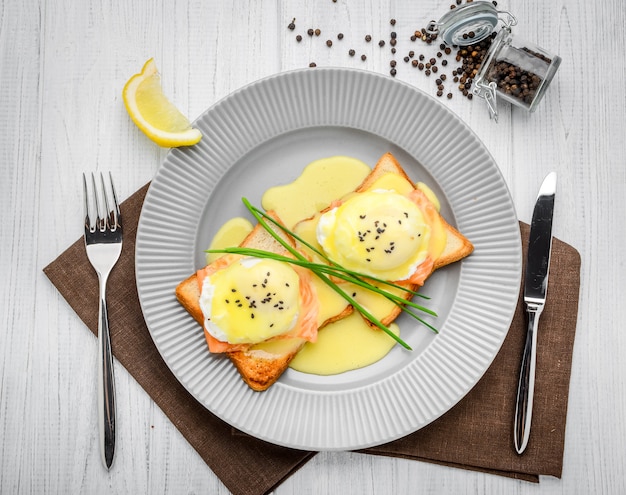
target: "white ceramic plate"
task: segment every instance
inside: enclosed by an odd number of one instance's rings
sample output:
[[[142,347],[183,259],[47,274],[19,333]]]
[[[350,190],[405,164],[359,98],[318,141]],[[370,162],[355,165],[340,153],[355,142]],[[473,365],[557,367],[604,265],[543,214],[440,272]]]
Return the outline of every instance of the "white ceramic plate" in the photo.
[[[349,450],[388,442],[422,428],[450,409],[477,383],[496,355],[508,331],[518,297],[521,272],[521,251],[519,226],[509,192],[493,158],[469,128],[440,103],[411,86],[378,74],[354,70],[320,68],[282,73],[251,84],[214,105],[194,123],[205,135],[199,145],[171,151],[158,171],[147,194],[139,224],[136,248],[137,286],[144,316],[155,344],[173,373],[194,397],[216,415],[242,431],[277,444],[307,450]],[[309,162],[326,156],[349,155],[373,165],[388,150],[394,154],[413,179],[428,183],[441,200],[443,215],[472,241],[476,250],[468,259],[435,272],[421,291],[431,296],[430,306],[440,315],[432,322],[441,332],[437,335],[407,319],[399,319],[403,338],[413,347],[412,353],[397,346],[382,360],[366,368],[324,378],[289,370],[267,391],[260,393],[249,390],[227,358],[209,354],[202,331],[175,300],[174,287],[204,264],[204,252],[218,227],[233,216],[245,215],[243,195],[258,205],[266,188],[295,179]]]

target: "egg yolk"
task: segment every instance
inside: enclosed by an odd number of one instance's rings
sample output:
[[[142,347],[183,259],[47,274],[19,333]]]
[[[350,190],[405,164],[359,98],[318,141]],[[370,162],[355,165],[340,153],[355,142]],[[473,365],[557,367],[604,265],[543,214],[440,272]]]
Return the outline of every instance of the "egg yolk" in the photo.
[[[346,268],[387,280],[406,280],[427,257],[430,234],[430,229],[419,207],[407,197],[390,190],[373,190],[352,196],[339,206],[323,214],[318,223],[316,232],[317,240],[329,258]]]
[[[269,259],[249,258],[242,258],[206,277],[203,283],[200,304],[206,320],[205,329],[218,340],[234,344],[259,342],[285,333],[293,329],[298,319],[300,306],[299,287],[300,280],[296,272],[288,264]]]

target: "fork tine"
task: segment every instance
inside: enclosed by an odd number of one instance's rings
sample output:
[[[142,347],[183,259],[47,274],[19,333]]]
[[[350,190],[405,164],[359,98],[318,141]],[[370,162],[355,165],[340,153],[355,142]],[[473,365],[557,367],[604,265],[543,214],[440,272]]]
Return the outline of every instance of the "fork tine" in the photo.
[[[91,175],[93,192],[93,196],[95,203],[96,216],[95,225],[96,229],[103,231],[105,227],[106,222],[104,221],[105,217],[106,216],[102,215],[101,203],[99,199],[98,189],[97,187],[94,173],[92,171]]]
[[[104,206],[104,214],[103,218],[104,222],[104,226],[109,228],[114,229],[115,226],[113,222],[114,218],[113,219],[114,215],[109,203],[108,195],[107,190],[102,172],[101,171],[100,176],[101,188]]]
[[[84,219],[85,228],[91,231],[91,220],[89,214],[89,199],[87,187],[87,182],[86,177],[84,172],[83,175],[83,188],[84,210],[84,215],[85,221]]]
[[[113,199],[115,210],[115,220],[114,229],[118,227],[121,223],[121,214],[120,210],[117,196],[111,172],[109,172],[109,176],[111,187]]]

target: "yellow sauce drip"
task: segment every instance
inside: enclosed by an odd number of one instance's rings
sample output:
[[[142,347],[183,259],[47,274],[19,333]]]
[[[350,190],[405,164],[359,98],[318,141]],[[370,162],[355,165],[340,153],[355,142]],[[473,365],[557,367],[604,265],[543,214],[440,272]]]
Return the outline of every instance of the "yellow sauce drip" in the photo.
[[[381,359],[392,349],[396,342],[390,336],[378,329],[371,328],[357,312],[328,326],[319,332],[316,344],[307,343],[291,362],[289,367],[302,372],[321,375],[331,375],[365,367]],[[390,327],[394,334],[399,335],[399,327],[393,323]]]
[[[253,229],[253,227],[250,221],[241,217],[235,217],[226,222],[218,231],[213,238],[211,243],[209,249],[214,250],[223,249],[229,247],[235,247],[240,245],[246,237]],[[207,265],[224,255],[220,253],[207,253],[206,256]]]
[[[300,176],[294,182],[268,189],[263,196],[262,205],[265,210],[274,210],[288,228],[292,228],[296,222],[312,216],[335,200],[356,189],[371,171],[370,167],[361,161],[353,158],[342,156],[334,156],[328,158],[317,160],[307,165]]]

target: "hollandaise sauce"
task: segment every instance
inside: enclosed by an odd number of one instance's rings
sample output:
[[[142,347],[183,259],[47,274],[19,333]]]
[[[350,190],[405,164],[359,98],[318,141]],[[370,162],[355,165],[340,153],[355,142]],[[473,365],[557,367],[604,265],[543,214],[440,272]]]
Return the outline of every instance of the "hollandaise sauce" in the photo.
[[[368,325],[358,312],[352,310],[343,297],[336,293],[317,277],[312,278],[320,305],[318,324],[321,328],[315,343],[307,342],[291,363],[289,367],[302,372],[323,375],[332,375],[367,366],[383,358],[397,342],[384,332]],[[272,187],[265,192],[262,199],[263,209],[275,211],[288,228],[321,250],[317,236],[320,211],[339,198],[349,197],[371,171],[368,165],[357,159],[343,156],[334,156],[314,161],[306,166],[301,175],[291,183]],[[220,228],[210,245],[212,249],[239,245],[252,229],[251,223],[241,217],[229,221]],[[377,318],[382,319],[394,309],[395,305],[383,297],[356,286],[342,284],[343,288]],[[438,211],[439,205],[436,195],[424,184],[413,185],[402,178],[391,175],[374,184],[370,190],[394,190],[403,195],[417,186]],[[424,235],[427,246],[420,248],[437,256],[445,246],[444,229],[437,216],[433,224],[433,218],[427,218],[430,226],[428,235]],[[399,336],[399,327],[393,323],[389,328]],[[272,341],[258,346],[268,346],[267,351],[271,352]],[[343,317],[337,321],[333,321],[338,315]]]

